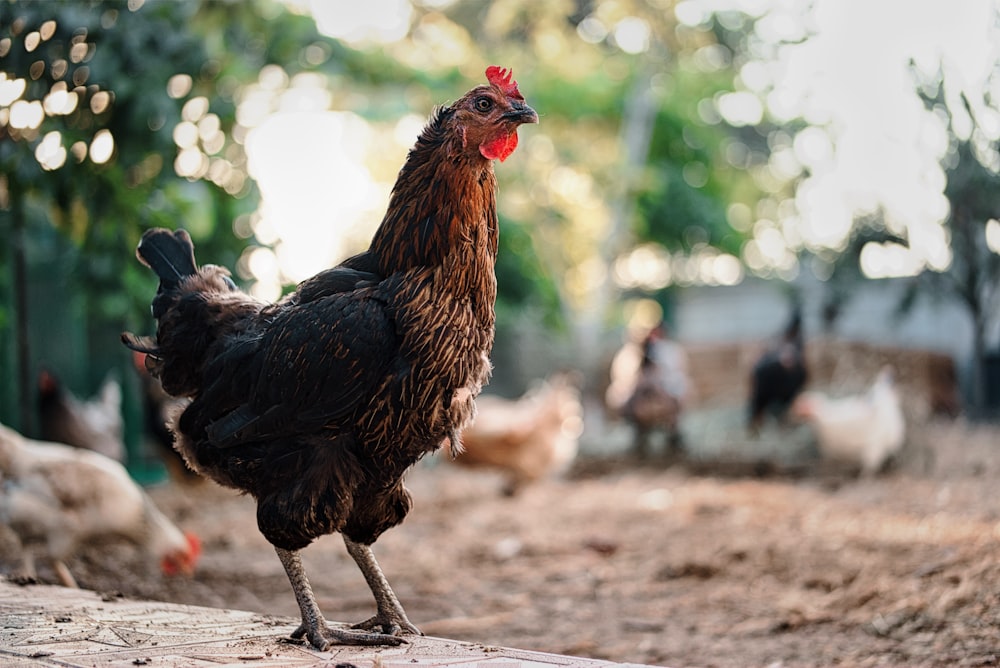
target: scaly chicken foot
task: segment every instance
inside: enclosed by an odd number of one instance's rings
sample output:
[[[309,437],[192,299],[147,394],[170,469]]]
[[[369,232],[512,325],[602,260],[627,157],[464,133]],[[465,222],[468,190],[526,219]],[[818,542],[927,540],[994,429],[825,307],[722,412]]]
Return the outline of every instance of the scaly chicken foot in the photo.
[[[39,584],[35,563],[34,556],[29,550],[22,547],[22,565],[20,569],[8,575],[7,579],[11,582],[18,585],[26,585]]]
[[[23,585],[39,583],[35,562],[34,554],[29,550],[23,548],[22,565],[19,571],[12,573],[8,578],[14,583]],[[78,585],[69,569],[61,559],[50,557],[49,561],[61,585],[68,588],[79,589]]]
[[[379,630],[383,633],[395,635],[401,633],[423,635],[421,631],[409,621],[398,599],[391,588],[376,560],[370,546],[357,543],[344,536],[343,537],[347,550],[362,572],[376,601],[377,614],[367,620],[353,625],[352,628],[373,631]]]
[[[52,559],[52,565],[54,570],[61,583],[64,587],[77,589],[79,587],[75,579],[69,569],[63,561],[58,559]]]
[[[328,625],[319,608],[310,584],[306,576],[299,552],[286,550],[275,547],[276,552],[286,572],[300,608],[302,623],[291,635],[292,639],[298,640],[304,638],[317,650],[326,651],[332,644],[373,646],[399,645],[407,642],[403,638],[393,635],[334,628]]]

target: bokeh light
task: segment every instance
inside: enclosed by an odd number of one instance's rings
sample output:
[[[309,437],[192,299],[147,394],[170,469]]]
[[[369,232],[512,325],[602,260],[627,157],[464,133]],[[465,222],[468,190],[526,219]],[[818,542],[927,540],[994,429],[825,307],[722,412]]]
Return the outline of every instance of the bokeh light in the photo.
[[[410,28],[413,10],[410,0],[368,0],[362,3],[332,2],[325,0],[312,0],[306,5],[316,21],[318,29],[324,34],[354,44],[377,43],[389,43],[397,41],[406,36]],[[290,3],[288,4],[303,6],[306,2]]]
[[[46,134],[35,150],[35,157],[44,170],[49,171],[62,167],[66,160],[67,156],[67,152],[62,143],[61,133],[57,131],[52,131]]]
[[[0,105],[7,106],[11,104],[22,96],[26,89],[27,80],[21,79],[10,79],[6,73],[0,71]]]
[[[18,100],[11,105],[9,123],[12,128],[19,129],[35,129],[40,126],[45,116],[44,108],[41,102],[37,101]]]
[[[615,42],[625,53],[636,54],[644,52],[650,48],[651,30],[648,23],[643,19],[636,17],[628,17],[621,20],[615,27],[613,33]]]
[[[90,145],[89,154],[92,161],[97,164],[104,164],[110,160],[114,152],[115,146],[115,142],[111,132],[105,128],[96,133]]]
[[[987,223],[985,229],[985,235],[988,248],[995,253],[1000,254],[1000,222],[996,219],[990,219]]]

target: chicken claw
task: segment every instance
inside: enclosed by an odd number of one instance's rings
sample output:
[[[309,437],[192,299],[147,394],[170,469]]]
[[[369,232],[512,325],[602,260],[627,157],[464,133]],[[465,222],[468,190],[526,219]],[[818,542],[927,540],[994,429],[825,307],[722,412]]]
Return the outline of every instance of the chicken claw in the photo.
[[[353,629],[363,629],[369,631],[381,630],[382,633],[395,635],[399,633],[407,633],[415,635],[423,635],[421,631],[409,621],[403,608],[390,586],[375,558],[370,546],[357,543],[344,536],[343,537],[347,550],[362,572],[376,601],[377,614],[369,619],[352,626]]]
[[[393,635],[329,627],[316,602],[314,594],[307,578],[298,552],[276,548],[276,552],[287,573],[298,603],[302,617],[301,625],[290,635],[292,640],[307,639],[312,646],[320,651],[325,651],[333,645],[390,646],[397,646],[406,642],[403,638]]]
[[[368,631],[379,635],[384,634],[397,638],[402,633],[406,633],[414,635],[423,635],[421,631],[410,622],[400,607],[398,614],[380,615],[376,615],[364,621],[352,625],[350,629],[359,629]],[[400,638],[403,642],[407,642]]]
[[[325,651],[334,645],[379,646],[396,646],[408,643],[406,639],[398,636],[380,633],[368,632],[360,632],[349,629],[333,628],[320,622],[314,629],[309,630],[303,623],[289,636],[293,640],[300,640],[304,638],[315,648],[320,651]]]

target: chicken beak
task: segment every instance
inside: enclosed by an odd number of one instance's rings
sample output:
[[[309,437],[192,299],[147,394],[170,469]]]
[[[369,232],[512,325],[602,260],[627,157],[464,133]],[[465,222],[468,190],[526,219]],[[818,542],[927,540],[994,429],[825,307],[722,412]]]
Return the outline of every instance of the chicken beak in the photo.
[[[540,122],[537,112],[528,105],[522,103],[515,106],[512,110],[505,113],[503,117],[507,120],[521,124],[531,124]]]

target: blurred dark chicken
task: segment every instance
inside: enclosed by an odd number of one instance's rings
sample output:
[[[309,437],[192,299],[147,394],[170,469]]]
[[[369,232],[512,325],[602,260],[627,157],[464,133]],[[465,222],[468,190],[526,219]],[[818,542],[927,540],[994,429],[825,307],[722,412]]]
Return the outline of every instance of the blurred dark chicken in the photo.
[[[475,87],[454,103],[435,110],[399,173],[385,216],[368,250],[301,283],[296,291],[276,304],[265,304],[237,290],[227,270],[210,264],[197,269],[190,237],[183,231],[151,230],[144,235],[136,254],[160,276],[160,286],[151,308],[159,324],[155,341],[124,333],[123,342],[147,355],[147,365],[169,394],[193,398],[172,424],[178,448],[192,467],[220,484],[242,490],[257,499],[258,528],[275,547],[297,599],[303,622],[293,634],[322,650],[333,644],[394,645],[403,642],[400,633],[416,633],[376,561],[370,547],[383,532],[402,521],[412,504],[402,476],[418,459],[447,443],[459,450],[459,433],[474,417],[475,399],[491,373],[489,357],[494,338],[498,228],[493,160],[504,160],[517,147],[517,126],[539,120],[506,70],[491,66],[486,72],[489,84]],[[339,531],[375,597],[377,614],[349,629],[328,627],[308,583],[299,553],[317,537]]]
[[[173,447],[174,437],[167,425],[171,415],[181,410],[188,403],[188,399],[173,397],[165,392],[159,380],[151,375],[145,364],[146,354],[133,351],[133,364],[140,378],[143,404],[143,422],[146,434],[152,441],[172,480],[185,484],[202,482],[204,478],[187,466],[181,455]]]
[[[105,380],[97,395],[88,400],[82,400],[73,395],[52,372],[42,371],[38,381],[38,406],[42,439],[95,451],[119,462],[125,459],[125,448],[123,438],[123,421],[121,411],[121,386],[112,377]]]
[[[760,429],[766,416],[770,414],[783,418],[794,400],[803,389],[808,379],[808,373],[805,358],[800,310],[796,308],[777,343],[766,350],[753,367],[750,382],[751,388],[748,415],[750,432],[757,433]]]

